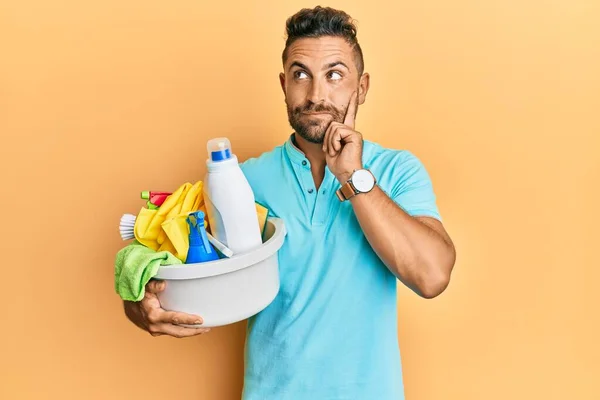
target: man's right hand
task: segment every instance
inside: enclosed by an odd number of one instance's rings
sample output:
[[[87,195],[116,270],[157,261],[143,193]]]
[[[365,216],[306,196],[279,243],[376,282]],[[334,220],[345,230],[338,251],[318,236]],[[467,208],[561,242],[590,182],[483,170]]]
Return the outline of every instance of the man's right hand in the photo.
[[[164,290],[167,282],[155,280],[151,280],[146,286],[144,298],[139,302],[124,301],[124,307],[127,317],[136,325],[154,336],[167,335],[179,338],[194,336],[208,332],[210,328],[191,328],[178,325],[181,324],[201,324],[203,321],[201,317],[184,313],[164,310],[161,307],[157,294]]]

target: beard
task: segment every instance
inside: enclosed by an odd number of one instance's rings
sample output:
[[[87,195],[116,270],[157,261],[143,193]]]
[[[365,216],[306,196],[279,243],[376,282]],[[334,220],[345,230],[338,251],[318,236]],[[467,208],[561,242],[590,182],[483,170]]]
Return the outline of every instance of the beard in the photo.
[[[325,134],[331,122],[335,121],[341,123],[344,121],[346,110],[342,110],[338,109],[333,106],[321,103],[316,104],[309,101],[302,106],[292,107],[286,101],[289,123],[296,133],[309,142],[317,144],[322,144],[324,139]],[[320,112],[329,114],[331,118],[312,118],[302,113],[312,113]]]

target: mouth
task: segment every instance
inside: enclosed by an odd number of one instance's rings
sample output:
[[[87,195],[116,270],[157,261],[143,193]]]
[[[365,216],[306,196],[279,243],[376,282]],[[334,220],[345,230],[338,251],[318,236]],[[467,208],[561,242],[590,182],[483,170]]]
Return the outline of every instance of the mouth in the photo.
[[[331,113],[327,112],[304,112],[301,114],[311,116],[316,116],[331,115]]]

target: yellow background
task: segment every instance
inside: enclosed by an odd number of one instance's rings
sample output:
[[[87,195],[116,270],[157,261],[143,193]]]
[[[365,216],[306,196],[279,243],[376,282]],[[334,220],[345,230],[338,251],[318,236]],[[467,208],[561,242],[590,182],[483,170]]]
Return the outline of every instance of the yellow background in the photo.
[[[232,400],[240,397],[245,323],[213,330],[209,335],[191,339],[153,338],[126,321],[113,286],[113,256],[122,245],[117,226],[122,213],[140,211],[140,190],[173,190],[184,182],[204,178],[207,139],[227,135],[242,161],[282,143],[290,133],[278,77],[285,19],[300,8],[316,4],[297,1],[222,2],[134,0],[77,1],[3,0],[0,4],[0,95],[2,242],[0,369],[0,399],[155,399],[174,398]],[[436,300],[422,300],[402,286],[399,290],[399,334],[408,400],[599,399],[600,351],[599,295],[600,111],[600,4],[597,0],[373,1],[332,1],[359,21],[359,38],[372,79],[366,104],[359,110],[357,128],[369,139],[394,148],[408,148],[421,158],[431,175],[445,224],[457,244],[458,258],[450,288]]]

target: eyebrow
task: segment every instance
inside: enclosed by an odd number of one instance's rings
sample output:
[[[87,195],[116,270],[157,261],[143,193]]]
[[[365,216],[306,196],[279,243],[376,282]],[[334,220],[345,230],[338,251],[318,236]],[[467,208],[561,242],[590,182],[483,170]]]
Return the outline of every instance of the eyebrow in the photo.
[[[328,69],[333,68],[339,65],[343,66],[344,67],[348,70],[350,70],[350,69],[344,62],[340,61],[336,61],[327,65],[325,69]]]
[[[305,65],[297,61],[295,61],[290,65],[289,70],[290,70],[295,66],[300,68],[303,69],[308,70],[308,67]]]
[[[324,69],[330,69],[340,65],[344,67],[348,70],[350,70],[350,69],[344,62],[340,61],[336,61],[326,65]],[[293,61],[295,62],[292,62],[289,68],[290,71],[294,66],[307,70],[310,69],[305,65],[298,61]]]

